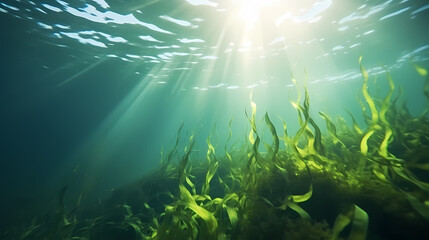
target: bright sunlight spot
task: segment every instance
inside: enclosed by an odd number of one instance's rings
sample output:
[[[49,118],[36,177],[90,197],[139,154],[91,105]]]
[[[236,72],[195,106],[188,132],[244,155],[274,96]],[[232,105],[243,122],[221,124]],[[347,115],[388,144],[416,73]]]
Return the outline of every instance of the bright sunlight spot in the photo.
[[[245,22],[245,24],[250,25],[252,25],[260,21],[260,11],[263,7],[272,6],[275,1],[273,0],[232,0],[232,1],[238,8],[238,18]]]
[[[244,4],[244,5],[239,13],[239,18],[245,21],[247,25],[248,24],[252,25],[255,23],[259,20],[259,11],[261,0],[253,0],[255,1],[250,1],[246,4]]]

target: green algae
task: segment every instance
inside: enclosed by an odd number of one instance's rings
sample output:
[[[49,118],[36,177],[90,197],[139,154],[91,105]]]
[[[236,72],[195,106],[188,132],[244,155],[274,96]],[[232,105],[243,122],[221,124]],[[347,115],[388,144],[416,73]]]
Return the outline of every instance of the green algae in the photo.
[[[112,193],[112,197],[95,213],[89,214],[78,210],[68,211],[63,202],[66,188],[61,190],[59,196],[60,205],[54,224],[36,220],[29,224],[21,234],[16,234],[16,239],[106,239],[327,239],[344,239],[357,240],[369,238],[391,239],[393,236],[414,239],[406,234],[413,231],[414,237],[424,233],[428,220],[429,184],[420,179],[429,168],[426,155],[419,154],[429,148],[429,121],[425,113],[418,117],[412,116],[404,105],[398,106],[398,97],[392,100],[395,87],[392,77],[388,74],[389,93],[382,99],[373,98],[368,89],[369,75],[359,58],[359,63],[364,82],[361,91],[364,101],[359,99],[367,126],[360,128],[351,112],[352,126],[347,125],[343,118],[333,120],[327,113],[319,112],[319,116],[325,121],[327,132],[323,132],[310,114],[310,96],[304,85],[304,101],[293,74],[292,79],[298,90],[297,100],[290,100],[298,115],[299,130],[293,135],[288,133],[287,124],[283,121],[283,137],[279,135],[267,112],[263,117],[272,139],[272,144],[261,145],[262,139],[256,117],[257,106],[250,95],[251,115],[246,114],[251,128],[242,149],[236,150],[226,147],[233,133],[229,122],[229,134],[224,147],[224,156],[217,155],[211,140],[211,133],[207,139],[206,160],[190,159],[196,136],[192,134],[185,149],[179,150],[179,143],[183,124],[179,127],[175,144],[157,170],[128,188]],[[415,67],[422,76],[427,76],[426,69]],[[385,226],[384,218],[390,218]],[[367,115],[366,106],[371,115]],[[183,156],[177,156],[183,150]],[[425,87],[429,82],[427,77]]]

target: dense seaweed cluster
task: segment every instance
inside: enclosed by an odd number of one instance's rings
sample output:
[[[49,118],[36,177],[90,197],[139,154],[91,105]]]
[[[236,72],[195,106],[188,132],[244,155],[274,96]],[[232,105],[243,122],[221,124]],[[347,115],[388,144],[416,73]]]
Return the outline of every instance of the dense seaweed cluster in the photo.
[[[182,126],[179,130],[176,145],[162,159],[160,166],[156,171],[131,185],[115,191],[107,201],[86,208],[82,207],[69,210],[62,203],[66,187],[60,193],[60,209],[45,220],[35,220],[21,232],[9,237],[19,239],[328,239],[424,239],[429,221],[429,188],[427,172],[429,168],[429,122],[427,110],[417,117],[411,115],[404,104],[399,107],[398,100],[400,94],[393,98],[395,86],[391,77],[387,76],[390,90],[384,98],[374,98],[368,91],[369,75],[361,65],[363,81],[361,106],[366,126],[361,128],[350,113],[353,123],[350,127],[342,117],[333,119],[323,112],[318,113],[327,125],[323,133],[309,112],[310,102],[307,90],[291,103],[298,113],[299,130],[290,136],[285,121],[280,135],[267,113],[263,119],[265,124],[257,124],[255,103],[251,100],[252,112],[247,115],[251,128],[246,141],[241,148],[228,149],[231,131],[220,157],[208,136],[207,141],[207,150],[204,161],[191,154],[196,139],[193,134],[189,137],[187,147],[179,149]],[[272,137],[268,143],[262,140],[261,127],[267,129]],[[426,78],[424,93],[429,101],[429,78]],[[417,66],[420,75],[427,77],[427,72]]]

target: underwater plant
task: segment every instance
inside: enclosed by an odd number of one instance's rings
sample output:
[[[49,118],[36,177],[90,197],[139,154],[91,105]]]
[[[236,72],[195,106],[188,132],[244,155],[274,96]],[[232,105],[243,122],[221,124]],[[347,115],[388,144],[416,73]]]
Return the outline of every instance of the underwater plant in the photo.
[[[363,78],[361,106],[366,126],[360,127],[351,113],[352,125],[347,124],[343,117],[332,118],[327,113],[319,112],[319,117],[326,123],[326,132],[322,131],[310,113],[310,97],[305,85],[303,97],[293,74],[292,79],[298,90],[297,100],[289,100],[297,113],[299,128],[295,134],[289,134],[286,121],[282,121],[282,136],[267,113],[263,114],[264,125],[259,125],[256,118],[257,106],[250,93],[251,114],[245,112],[251,128],[242,147],[236,150],[226,147],[232,135],[230,120],[229,133],[222,156],[217,155],[210,134],[206,140],[207,148],[204,161],[192,155],[196,136],[192,133],[184,149],[178,149],[183,125],[179,127],[175,144],[166,156],[162,155],[159,168],[135,183],[113,192],[111,197],[90,212],[79,206],[80,198],[76,207],[69,212],[63,202],[66,187],[59,192],[59,210],[54,214],[57,220],[53,222],[35,220],[20,233],[9,235],[11,239],[224,239],[325,239],[329,240],[344,239],[354,240],[367,239],[423,239],[429,219],[429,185],[427,179],[429,144],[429,120],[427,116],[428,108],[418,117],[411,116],[405,104],[398,105],[400,94],[392,100],[395,85],[391,76],[387,74],[389,90],[385,98],[376,98],[371,95],[368,88],[369,77],[360,57],[359,62]],[[425,69],[416,66],[417,71],[425,78],[424,93],[429,103],[429,77]],[[271,143],[265,143],[260,130],[266,127],[272,138]]]

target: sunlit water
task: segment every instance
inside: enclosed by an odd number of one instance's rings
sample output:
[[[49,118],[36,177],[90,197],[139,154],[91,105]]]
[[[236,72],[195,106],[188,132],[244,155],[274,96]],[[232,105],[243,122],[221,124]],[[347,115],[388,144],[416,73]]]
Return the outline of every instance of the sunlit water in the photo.
[[[397,84],[402,87],[410,109],[417,113],[423,109],[422,80],[414,70],[414,63],[426,67],[429,62],[429,36],[428,32],[429,6],[427,1],[407,0],[342,1],[336,0],[272,1],[217,0],[163,0],[143,1],[109,0],[79,1],[10,1],[0,1],[1,47],[1,84],[0,91],[1,129],[1,159],[2,207],[8,208],[8,213],[24,209],[33,202],[42,202],[66,183],[75,182],[77,192],[84,190],[96,195],[138,178],[157,166],[162,146],[169,149],[182,121],[188,135],[194,130],[200,144],[196,151],[204,149],[205,139],[216,123],[217,139],[221,147],[229,133],[228,122],[232,118],[233,141],[242,141],[249,127],[244,110],[250,111],[250,97],[251,90],[261,118],[267,110],[281,130],[277,115],[287,121],[292,129],[296,128],[296,114],[288,100],[296,98],[296,89],[293,84],[291,74],[295,76],[300,87],[304,85],[307,72],[312,112],[324,111],[334,116],[338,114],[346,116],[344,108],[359,114],[360,108],[355,98],[362,84],[358,61],[360,55],[371,77],[377,77],[380,88],[373,90],[383,95],[386,91],[385,72],[390,71]]]

